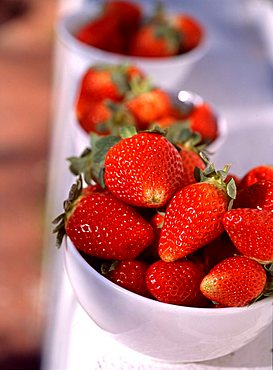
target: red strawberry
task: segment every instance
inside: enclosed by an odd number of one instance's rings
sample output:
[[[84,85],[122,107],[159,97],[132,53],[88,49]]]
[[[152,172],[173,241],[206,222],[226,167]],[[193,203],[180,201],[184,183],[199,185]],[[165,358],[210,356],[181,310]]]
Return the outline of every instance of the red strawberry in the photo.
[[[143,72],[138,68],[134,66],[116,65],[107,65],[104,64],[100,65],[95,65],[88,69],[84,75],[81,81],[80,91],[80,95],[86,96],[92,99],[98,100],[109,99],[115,102],[119,102],[124,98],[126,93],[131,90],[130,84],[132,80],[137,78],[141,80],[145,79]]]
[[[161,231],[164,223],[165,213],[163,212],[157,212],[150,218],[149,222],[153,228],[154,232],[154,239],[152,244],[145,250],[146,254],[145,255],[146,259],[151,259],[157,260],[159,259],[158,248],[160,236]]]
[[[55,219],[55,223],[59,223],[54,231],[58,233],[57,240],[60,245],[63,235],[67,234],[77,249],[98,258],[124,260],[135,259],[153,240],[153,229],[134,209],[115,198],[112,194],[107,191],[98,191],[96,187],[90,187],[82,194],[82,185],[79,179],[77,183],[73,186],[68,199],[64,204],[65,213]]]
[[[197,132],[201,135],[202,141],[208,143],[214,141],[218,136],[218,126],[217,119],[210,106],[206,103],[196,106],[192,111],[188,118],[189,126],[192,131]]]
[[[191,16],[184,14],[176,14],[170,20],[173,27],[177,29],[181,34],[181,48],[182,52],[187,52],[193,49],[199,45],[203,37],[203,33],[204,33],[203,29],[198,21]]]
[[[269,165],[260,165],[262,166],[257,166],[250,169],[243,177],[240,183],[240,188],[243,188],[251,185],[257,182],[264,180],[269,180],[273,181],[273,166]]]
[[[79,29],[79,31],[74,36],[80,41],[91,46],[107,51],[117,53],[123,53],[125,47],[124,43],[124,39],[121,32],[119,25],[118,19],[113,17],[109,14],[110,15],[106,15],[100,16],[90,21]]]
[[[181,149],[180,153],[183,165],[184,173],[182,187],[191,184],[196,183],[195,175],[196,167],[202,170],[204,170],[206,166],[205,162],[200,154],[202,150],[205,150],[206,145],[200,145],[201,140],[201,136],[197,133],[190,130],[186,127],[184,123],[177,123],[170,127],[168,131],[167,136],[171,142],[175,143],[176,146]]]
[[[150,297],[151,295],[147,288],[146,281],[146,273],[149,266],[147,262],[134,260],[127,261],[117,261],[108,266],[103,263],[102,274],[114,283],[130,291],[135,293],[146,297]]]
[[[78,121],[80,125],[87,133],[94,132],[101,134],[105,134],[109,133],[109,129],[105,123],[111,118],[112,114],[111,110],[107,106],[105,100],[91,100],[81,96],[77,103],[76,108],[76,114]]]
[[[183,177],[183,170],[181,158],[177,150],[162,134],[155,132],[141,132],[137,134],[135,130],[131,130],[123,139],[109,149],[106,155],[104,179],[107,187],[113,194],[123,201],[129,204],[141,207],[154,207],[158,208],[165,205],[179,188]]]
[[[203,279],[200,286],[201,291],[207,298],[224,306],[231,307],[239,307],[247,305],[256,299],[264,290],[266,282],[266,273],[263,267],[258,263],[246,257],[240,256],[234,256],[226,259],[215,266]]]
[[[122,34],[127,43],[126,51],[129,43],[134,34],[137,30],[140,24],[141,19],[143,15],[142,10],[138,4],[132,3],[128,1],[123,1],[114,0],[105,2],[104,7],[104,13],[112,17],[113,18],[118,20],[119,27]],[[111,35],[108,36],[111,37]]]
[[[201,280],[204,276],[203,272],[199,270],[198,266],[194,262],[182,259],[178,261],[169,263],[162,261],[158,261],[152,264],[148,269],[146,279],[147,286],[151,294],[159,301],[176,305],[193,306],[203,298],[199,288]]]
[[[172,103],[170,98],[168,94],[164,91],[160,89],[156,88],[142,93],[129,99],[125,104],[125,105],[128,110],[134,117],[136,121],[139,128],[143,130],[148,128],[149,124],[162,118],[168,115],[172,110]]]
[[[204,269],[208,272],[217,264],[226,258],[231,257],[235,255],[239,255],[240,253],[236,248],[232,242],[227,234],[224,231],[220,236],[205,246],[200,250],[201,257],[200,257],[204,264]]]
[[[236,208],[255,208],[263,210],[273,211],[273,181],[266,180],[260,181],[239,190],[235,201],[233,207]]]
[[[132,40],[130,49],[129,53],[134,56],[143,57],[166,57],[175,55],[179,53],[180,49],[180,33],[176,29],[165,22],[155,22],[151,21],[150,23],[142,25],[138,30]]]
[[[273,221],[272,212],[263,210],[244,208],[239,208],[237,209],[232,209],[225,214],[223,218],[223,224],[232,241],[238,250],[244,255],[265,264],[273,262],[273,246],[272,242],[273,238]]]
[[[228,166],[221,171],[216,171],[213,165],[209,164],[205,171],[201,173],[202,177],[200,182],[186,186],[176,193],[167,207],[164,224],[159,243],[159,254],[162,260],[169,262],[186,256],[192,253],[218,237],[223,231],[222,218],[228,209],[230,197],[234,198],[235,191],[233,181],[225,185],[224,181]]]

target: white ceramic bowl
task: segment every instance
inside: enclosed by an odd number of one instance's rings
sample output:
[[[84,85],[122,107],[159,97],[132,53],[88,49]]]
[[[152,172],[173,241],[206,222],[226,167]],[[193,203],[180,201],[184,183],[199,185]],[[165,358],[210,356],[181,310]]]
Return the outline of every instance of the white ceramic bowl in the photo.
[[[155,85],[170,91],[176,91],[181,88],[181,84],[189,74],[194,64],[206,54],[209,45],[207,32],[204,28],[204,37],[198,46],[187,53],[176,56],[164,58],[150,58],[132,57],[113,53],[105,51],[99,49],[85,44],[79,41],[74,37],[75,33],[83,25],[98,14],[99,9],[97,4],[91,2],[88,6],[84,6],[81,10],[65,15],[61,16],[57,24],[57,36],[60,42],[70,51],[72,64],[70,62],[71,75],[79,80],[86,69],[95,63],[121,64],[126,63],[132,64],[140,67],[152,80]]]
[[[114,284],[101,275],[84,260],[68,238],[65,243],[64,253],[66,270],[77,299],[81,305],[95,323],[119,342],[128,347],[142,354],[167,362],[195,362],[207,360],[226,355],[236,350],[250,342],[272,322],[272,306],[273,298],[266,298],[247,307],[237,308],[194,308],[179,306],[163,303],[137,295]]]

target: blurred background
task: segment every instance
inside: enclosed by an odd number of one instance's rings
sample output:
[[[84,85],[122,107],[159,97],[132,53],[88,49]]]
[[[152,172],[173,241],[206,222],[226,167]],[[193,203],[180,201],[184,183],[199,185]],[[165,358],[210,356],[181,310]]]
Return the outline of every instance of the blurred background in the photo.
[[[54,23],[58,1],[54,0],[0,0],[0,74],[1,78],[0,99],[1,124],[0,145],[0,201],[1,205],[0,224],[0,356],[0,369],[39,369],[41,342],[41,337],[43,330],[43,304],[40,293],[40,287],[44,206],[47,172],[47,163],[49,146],[50,106],[52,70],[52,48],[54,40]]]

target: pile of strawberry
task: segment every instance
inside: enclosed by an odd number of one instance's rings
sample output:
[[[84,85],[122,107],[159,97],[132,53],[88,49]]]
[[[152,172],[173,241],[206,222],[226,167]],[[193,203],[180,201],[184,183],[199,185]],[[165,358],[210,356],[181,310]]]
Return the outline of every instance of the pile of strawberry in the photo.
[[[200,44],[204,34],[202,27],[199,22],[190,15],[182,14],[166,14],[161,6],[157,7],[154,15],[148,18],[144,16],[142,8],[138,4],[125,1],[111,0],[113,1],[105,1],[98,16],[92,19],[78,30],[75,35],[78,40],[84,43],[106,51],[126,55],[142,57],[168,57],[185,53],[195,48]]]
[[[273,166],[260,166],[253,168],[241,179],[228,174],[229,165],[218,171],[196,144],[200,139],[197,133],[193,133],[183,127],[174,134],[160,129],[137,131],[131,126],[120,129],[120,135],[102,137],[92,133],[92,150],[88,148],[79,158],[70,157],[70,168],[75,175],[79,175],[77,181],[72,187],[68,198],[64,203],[64,213],[55,219],[58,244],[60,246],[65,233],[88,262],[108,279],[126,289],[146,297],[170,304],[199,307],[227,307],[244,306],[272,293],[273,231]],[[83,187],[82,176],[87,184]],[[236,197],[236,183],[238,188]]]
[[[101,64],[90,67],[85,73],[80,84],[75,105],[75,112],[77,120],[81,127],[88,133],[94,132],[102,135],[117,134],[121,126],[134,126],[139,130],[151,129],[155,125],[164,128],[182,123],[193,131],[198,132],[201,136],[202,142],[209,143],[215,140],[218,135],[218,127],[217,118],[208,102],[201,102],[197,104],[185,107],[174,103],[169,93],[164,90],[153,85],[147,76],[138,67],[129,65],[109,65]]]

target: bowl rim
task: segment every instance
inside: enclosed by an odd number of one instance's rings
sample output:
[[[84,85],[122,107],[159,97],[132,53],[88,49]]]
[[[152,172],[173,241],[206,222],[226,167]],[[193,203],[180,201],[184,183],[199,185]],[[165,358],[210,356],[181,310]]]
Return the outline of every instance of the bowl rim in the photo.
[[[79,251],[75,246],[68,236],[66,235],[63,242],[63,246],[66,271],[71,281],[71,277],[67,265],[66,260],[70,254],[77,262],[82,265],[82,268],[92,275],[97,279],[104,285],[109,285],[112,289],[116,290],[121,294],[137,300],[143,303],[149,304],[153,308],[158,309],[161,311],[172,311],[176,313],[186,313],[195,314],[203,316],[204,314],[221,316],[222,315],[233,315],[244,312],[249,310],[258,309],[273,303],[273,296],[264,298],[250,305],[242,307],[234,307],[212,308],[202,308],[176,305],[162,302],[145,297],[138,294],[130,291],[112,282],[102,275],[91,266],[82,256]],[[73,285],[72,280],[70,285]]]
[[[88,58],[89,56],[107,59],[111,59],[111,63],[116,63],[123,60],[123,63],[132,64],[140,63],[144,66],[156,65],[158,67],[164,68],[169,67],[173,67],[177,64],[185,63],[185,64],[194,62],[201,58],[201,56],[205,54],[208,49],[210,44],[208,35],[208,31],[204,24],[196,18],[201,25],[203,30],[203,36],[199,44],[193,49],[183,54],[167,57],[153,57],[155,58],[147,57],[139,57],[115,53],[103,50],[84,43],[76,39],[70,31],[68,26],[70,22],[79,19],[84,15],[87,16],[94,10],[94,3],[93,6],[89,5],[81,8],[75,11],[69,12],[60,16],[57,20],[55,30],[56,30],[57,38],[66,48],[77,52],[78,54]]]

